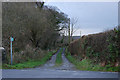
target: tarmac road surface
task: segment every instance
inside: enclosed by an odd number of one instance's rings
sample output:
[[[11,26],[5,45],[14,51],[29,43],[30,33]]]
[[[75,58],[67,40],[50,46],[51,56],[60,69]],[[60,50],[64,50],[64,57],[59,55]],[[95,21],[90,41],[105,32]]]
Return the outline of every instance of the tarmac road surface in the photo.
[[[62,57],[63,61],[63,64],[61,66],[57,67],[55,65],[56,56],[60,50],[59,48],[58,52],[54,55],[52,56],[51,60],[50,60],[44,65],[40,67],[28,69],[21,69],[23,70],[19,69],[21,70],[17,69],[3,69],[2,72],[2,77],[5,78],[118,78],[118,72],[105,72],[89,71],[81,71],[76,69],[74,65],[67,60],[64,54],[65,50],[63,47]]]

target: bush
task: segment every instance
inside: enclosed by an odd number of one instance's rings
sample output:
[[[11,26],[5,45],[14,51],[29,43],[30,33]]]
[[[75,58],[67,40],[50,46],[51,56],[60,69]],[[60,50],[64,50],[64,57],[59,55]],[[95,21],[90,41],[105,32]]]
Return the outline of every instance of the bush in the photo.
[[[108,40],[107,40],[109,43],[108,47],[110,55],[109,53],[109,56],[107,57],[110,61],[111,59],[111,62],[115,62],[119,60],[120,60],[119,58],[120,52],[120,28],[118,26],[116,29],[115,27],[113,33],[114,31],[114,35],[110,35]]]
[[[31,60],[38,60],[42,58],[46,55],[47,51],[42,50],[39,48],[34,48],[29,45],[28,45],[24,48],[26,49],[18,52],[13,52],[13,64],[25,62]],[[8,61],[10,65],[10,59],[11,61],[10,56],[7,57],[9,61]]]
[[[72,42],[71,43],[68,48],[69,52],[70,50],[71,55],[75,55],[79,56],[78,58],[79,60],[84,59],[91,59],[96,63],[101,63],[102,66],[108,65],[108,64],[112,66],[117,66],[115,65],[120,63],[119,61],[120,61],[119,55],[120,57],[120,28],[116,27],[118,28],[116,28],[112,30],[96,34],[92,34],[85,36],[83,36],[79,39]]]

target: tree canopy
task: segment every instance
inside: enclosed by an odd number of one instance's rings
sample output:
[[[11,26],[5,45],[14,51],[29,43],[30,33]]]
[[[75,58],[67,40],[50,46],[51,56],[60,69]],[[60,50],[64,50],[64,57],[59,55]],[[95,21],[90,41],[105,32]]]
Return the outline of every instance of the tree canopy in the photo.
[[[29,3],[19,3],[13,2],[11,3],[3,3],[3,28],[3,46],[8,47],[9,47],[9,39],[12,35],[15,39],[15,43],[14,44],[15,48],[19,48],[20,49],[24,48],[27,44],[32,45],[34,47],[38,47],[44,49],[50,48],[52,45],[54,48],[57,37],[59,37],[59,31],[61,31],[64,27],[65,29],[67,22],[68,24],[68,19],[66,14],[65,14],[55,7],[51,6],[45,6],[44,3],[37,3],[33,2]]]

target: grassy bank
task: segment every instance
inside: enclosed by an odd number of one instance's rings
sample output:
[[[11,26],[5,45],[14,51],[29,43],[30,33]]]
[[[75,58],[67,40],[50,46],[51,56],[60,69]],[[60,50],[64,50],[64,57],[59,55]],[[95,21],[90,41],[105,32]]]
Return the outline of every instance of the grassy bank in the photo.
[[[120,43],[120,26],[118,27],[117,27],[113,29],[106,31],[94,34],[85,35],[78,39],[71,42],[68,47],[68,50],[71,54],[72,55],[79,57],[79,59],[86,59],[84,58],[90,59],[94,61],[94,63],[100,63],[102,67],[103,66],[107,66],[108,65],[116,67],[119,65],[120,65],[120,45],[119,47]]]
[[[120,71],[119,67],[112,67],[109,65],[104,66],[106,67],[101,67],[100,64],[93,64],[93,61],[89,59],[85,59],[81,60],[81,61],[72,56],[71,55],[66,49],[66,56],[69,61],[75,65],[77,69],[81,70],[90,71],[105,71],[116,72]]]
[[[63,49],[61,48],[60,52],[57,54],[55,64],[57,65],[55,66],[60,66],[62,63],[62,55]]]
[[[3,64],[3,67],[1,68],[6,69],[19,69],[28,68],[32,68],[43,65],[44,64],[49,60],[56,51],[50,51],[52,52],[48,52],[48,54],[44,57],[42,59],[36,60],[30,60],[26,62],[15,64],[11,65],[7,64]]]

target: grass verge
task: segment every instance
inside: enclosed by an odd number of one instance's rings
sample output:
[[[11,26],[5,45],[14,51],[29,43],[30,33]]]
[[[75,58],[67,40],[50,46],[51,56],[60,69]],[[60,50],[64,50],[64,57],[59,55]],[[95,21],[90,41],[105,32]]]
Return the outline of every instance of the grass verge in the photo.
[[[32,68],[43,65],[44,64],[49,60],[56,51],[52,51],[50,52],[49,52],[46,56],[39,60],[32,60],[22,63],[20,63],[12,65],[8,64],[4,64],[2,65],[3,67],[1,68],[6,69],[19,69],[28,68]]]
[[[0,69],[2,69],[2,64],[0,64]]]
[[[62,53],[63,49],[61,47],[61,49],[58,54],[57,54],[55,63],[56,65],[54,66],[58,66],[62,65]]]
[[[69,61],[75,65],[77,69],[85,71],[106,71],[115,72],[119,72],[120,70],[119,68],[120,66],[118,67],[112,67],[109,65],[104,66],[106,67],[102,67],[98,64],[93,64],[92,60],[88,59],[84,59],[81,61],[78,60],[72,56],[71,55],[67,50],[66,48],[66,52],[65,50],[66,54],[66,56]]]

